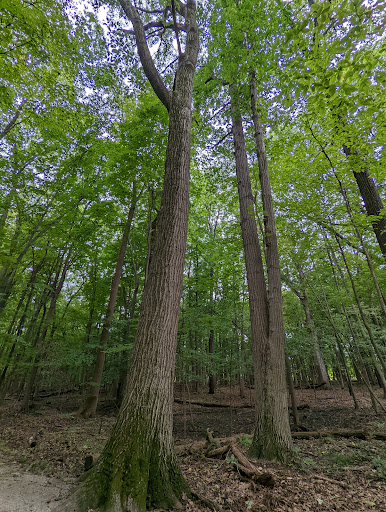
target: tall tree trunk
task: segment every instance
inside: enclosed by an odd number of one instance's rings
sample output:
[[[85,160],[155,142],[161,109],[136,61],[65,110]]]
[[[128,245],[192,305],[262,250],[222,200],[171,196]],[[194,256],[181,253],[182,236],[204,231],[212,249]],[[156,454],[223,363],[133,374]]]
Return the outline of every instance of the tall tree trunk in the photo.
[[[27,285],[21,295],[12,320],[7,333],[9,335],[16,334],[16,337],[20,336],[22,333],[28,309],[33,296],[35,280],[39,272],[43,266],[46,258],[46,254],[39,263],[40,264],[34,266]],[[7,356],[7,360],[0,375],[0,397],[4,395],[3,385],[6,377],[7,372],[12,361],[12,357],[17,345],[17,341],[14,341],[10,350]],[[27,301],[25,302],[23,311],[19,318],[17,327],[15,333],[14,327],[20,310],[26,296],[28,291]]]
[[[105,358],[105,349],[108,340],[111,323],[113,318],[124,261],[130,232],[131,225],[133,220],[137,198],[136,195],[136,187],[134,181],[132,196],[132,201],[124,228],[116,265],[112,281],[110,294],[100,339],[92,379],[86,392],[86,397],[78,412],[80,416],[87,418],[95,416],[98,402]]]
[[[289,392],[291,399],[291,405],[293,417],[294,424],[295,428],[300,427],[299,413],[298,415],[297,403],[294,385],[291,369],[291,364],[287,355],[286,356],[285,360],[287,381]]]
[[[129,0],[120,0],[122,7],[133,24],[138,52],[145,72],[153,88],[169,112],[169,130],[163,190],[154,246],[144,289],[137,331],[131,361],[126,392],[112,433],[96,465],[75,497],[76,504],[69,502],[62,509],[84,511],[98,507],[115,512],[138,511],[147,507],[170,508],[177,504],[186,485],[183,480],[173,447],[172,424],[173,386],[177,335],[185,256],[188,220],[191,135],[191,114],[193,81],[198,51],[198,29],[196,23],[196,6],[194,0],[178,5],[185,19],[186,37],[185,52],[180,54],[172,93],[167,90],[154,65],[146,40],[145,31],[137,10]]]
[[[265,154],[263,136],[254,111],[254,117],[262,193],[263,207],[265,214],[265,229],[267,252],[268,293],[266,287],[263,262],[254,211],[254,205],[241,117],[237,102],[237,94],[231,86],[232,129],[234,142],[240,211],[240,219],[248,284],[255,386],[256,392],[256,421],[251,452],[257,457],[282,460],[292,451],[292,441],[289,422],[284,354],[285,342],[282,312],[280,273],[267,164]],[[252,109],[256,102],[254,91],[252,91]]]

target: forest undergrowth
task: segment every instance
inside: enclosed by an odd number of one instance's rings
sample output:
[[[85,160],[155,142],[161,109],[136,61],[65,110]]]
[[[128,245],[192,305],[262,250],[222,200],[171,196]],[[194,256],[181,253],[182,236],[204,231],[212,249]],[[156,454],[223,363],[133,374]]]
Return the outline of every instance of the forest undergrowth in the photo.
[[[196,393],[183,394],[177,390],[174,411],[175,441],[184,475],[193,492],[191,497],[184,496],[182,511],[205,511],[210,510],[238,512],[245,511],[312,512],[343,511],[358,512],[367,511],[386,512],[386,441],[378,438],[386,434],[386,413],[376,413],[371,409],[366,390],[358,387],[357,392],[360,408],[354,411],[350,396],[346,390],[335,387],[331,390],[296,390],[302,428],[308,431],[330,432],[343,429],[363,433],[364,438],[352,437],[345,438],[328,434],[321,438],[295,439],[296,459],[286,466],[260,460],[251,461],[258,472],[268,472],[272,477],[272,485],[264,486],[245,475],[231,450],[227,450],[217,458],[207,456],[205,440],[208,429],[218,439],[228,438],[241,453],[247,455],[250,440],[247,435],[251,432],[254,420],[252,399],[253,391],[247,390],[244,400],[237,395],[238,389],[220,388],[215,395],[208,395],[206,390]],[[42,393],[29,415],[19,413],[20,405],[16,400],[5,400],[0,409],[0,462],[10,464],[20,472],[59,478],[71,484],[84,472],[85,457],[100,453],[114,423],[117,408],[112,400],[102,397],[97,418],[85,420],[72,414],[82,397],[76,393],[64,393],[60,395]],[[14,511],[1,501],[0,491],[0,512]],[[51,510],[45,502],[40,511]],[[381,392],[374,390],[382,403]]]

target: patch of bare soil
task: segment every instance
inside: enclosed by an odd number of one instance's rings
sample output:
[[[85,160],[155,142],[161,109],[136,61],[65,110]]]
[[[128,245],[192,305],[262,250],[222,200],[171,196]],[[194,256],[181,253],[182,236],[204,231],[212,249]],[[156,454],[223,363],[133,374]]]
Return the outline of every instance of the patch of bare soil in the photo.
[[[337,388],[330,390],[297,390],[302,426],[308,430],[347,429],[366,432],[366,439],[331,437],[295,440],[296,457],[292,464],[286,466],[260,460],[252,461],[258,471],[271,473],[275,481],[274,488],[265,487],[245,475],[230,450],[218,458],[208,458],[203,450],[194,449],[198,440],[204,440],[207,428],[220,438],[237,435],[237,446],[246,455],[250,440],[239,433],[251,433],[254,419],[252,391],[247,390],[246,398],[241,399],[236,395],[237,389],[221,388],[213,397],[205,393],[175,393],[180,403],[175,403],[174,418],[176,445],[182,446],[180,458],[183,473],[196,497],[184,499],[182,511],[206,512],[211,509],[238,512],[244,511],[311,512],[345,511],[350,512],[386,512],[386,454],[385,441],[372,438],[368,433],[386,433],[386,414],[372,411],[366,390],[358,387],[357,392],[360,409],[355,411],[348,391]],[[97,419],[85,420],[71,415],[79,404],[80,397],[71,393],[62,396],[42,397],[29,415],[18,413],[19,403],[7,399],[0,408],[0,512],[48,512],[69,490],[71,485],[82,472],[86,455],[99,453],[107,439],[115,418],[116,408],[110,400],[102,399]],[[379,390],[375,390],[380,401],[386,406]]]

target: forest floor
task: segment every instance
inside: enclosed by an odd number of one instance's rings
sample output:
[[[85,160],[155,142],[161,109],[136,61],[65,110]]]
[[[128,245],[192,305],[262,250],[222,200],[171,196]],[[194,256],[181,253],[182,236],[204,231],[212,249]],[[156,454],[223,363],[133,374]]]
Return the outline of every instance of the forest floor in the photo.
[[[350,394],[336,386],[331,390],[296,390],[302,427],[310,431],[342,429],[366,432],[366,439],[336,437],[329,435],[319,438],[295,439],[296,460],[286,466],[261,460],[253,461],[259,471],[270,471],[275,481],[274,487],[265,487],[241,475],[233,456],[229,453],[222,458],[208,458],[198,441],[205,439],[207,429],[213,432],[213,436],[221,438],[237,436],[239,449],[247,455],[248,438],[241,433],[251,433],[254,420],[252,390],[247,389],[244,400],[237,396],[238,389],[220,388],[215,395],[208,395],[205,390],[188,396],[176,391],[176,398],[182,401],[174,405],[175,439],[184,475],[196,497],[191,499],[184,497],[181,510],[203,512],[213,509],[235,512],[325,512],[338,511],[361,512],[386,512],[386,442],[367,435],[386,434],[386,414],[372,411],[366,389],[358,386],[356,390],[360,408],[355,411]],[[117,410],[111,401],[102,397],[97,418],[85,420],[71,414],[80,403],[81,397],[73,393],[57,395],[42,393],[29,415],[18,412],[21,405],[14,400],[6,399],[0,408],[0,512],[44,512],[53,510],[69,492],[76,479],[84,470],[85,456],[100,453],[114,422]],[[380,390],[375,390],[380,402],[386,407],[386,400],[382,399]],[[197,496],[209,500],[206,505]],[[187,400],[203,404],[188,404]]]

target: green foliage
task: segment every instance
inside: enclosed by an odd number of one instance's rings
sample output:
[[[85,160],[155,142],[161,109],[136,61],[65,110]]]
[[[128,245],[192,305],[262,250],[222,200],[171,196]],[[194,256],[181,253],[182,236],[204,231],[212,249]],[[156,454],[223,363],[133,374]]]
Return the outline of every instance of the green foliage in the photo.
[[[371,231],[373,219],[365,215],[352,170],[366,170],[382,185],[385,179],[385,68],[384,3],[376,1],[370,7],[364,2],[315,2],[310,10],[306,2],[270,2],[215,0],[199,7],[203,49],[195,86],[189,232],[179,330],[176,378],[180,383],[205,382],[211,373],[223,384],[252,376],[248,296],[238,215],[237,186],[230,140],[228,82],[237,86],[245,127],[254,194],[259,197],[258,172],[249,118],[249,76],[252,69],[257,72],[259,113],[263,122],[275,207],[283,283],[284,313],[288,352],[295,374],[302,370],[311,381],[315,333],[330,374],[338,364],[336,342],[340,338],[350,374],[355,375],[352,361],[359,353],[368,365],[373,350],[358,309],[339,243],[352,273],[360,303],[381,354],[385,355],[385,322],[363,245],[367,251],[381,290],[386,289],[384,266]],[[105,385],[115,384],[133,345],[147,261],[150,229],[159,208],[167,135],[168,113],[144,83],[130,38],[123,32],[118,6],[111,2],[105,10],[50,0],[34,2],[5,0],[0,21],[0,134],[17,117],[15,123],[0,141],[0,293],[1,365],[20,379],[29,372],[39,351],[40,334],[61,270],[61,257],[69,256],[65,282],[56,303],[39,365],[42,386],[81,384],[94,360],[122,231],[132,199],[134,183],[139,194],[106,358]],[[176,51],[165,32],[156,57],[158,68],[172,73]],[[299,295],[306,290],[315,330],[311,333]],[[210,333],[214,334],[214,355],[207,352]],[[306,283],[300,283],[297,266],[303,267]],[[354,150],[348,159],[341,149],[344,144]],[[256,203],[256,214],[262,225],[264,212]],[[156,49],[157,34],[150,37]]]
[[[252,438],[251,438],[244,434],[240,439],[241,442],[244,446],[249,447],[252,445]]]

